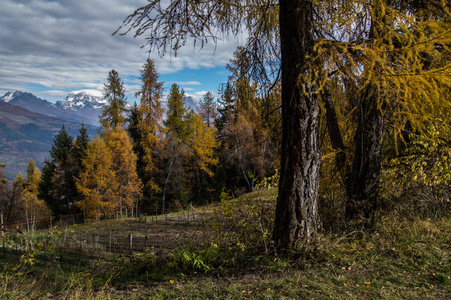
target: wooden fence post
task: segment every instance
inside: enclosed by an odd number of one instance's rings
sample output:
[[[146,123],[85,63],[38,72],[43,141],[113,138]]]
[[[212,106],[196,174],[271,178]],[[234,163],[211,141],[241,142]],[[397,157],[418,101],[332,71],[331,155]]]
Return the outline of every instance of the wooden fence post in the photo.
[[[110,229],[109,242],[109,252],[112,252],[112,232]]]

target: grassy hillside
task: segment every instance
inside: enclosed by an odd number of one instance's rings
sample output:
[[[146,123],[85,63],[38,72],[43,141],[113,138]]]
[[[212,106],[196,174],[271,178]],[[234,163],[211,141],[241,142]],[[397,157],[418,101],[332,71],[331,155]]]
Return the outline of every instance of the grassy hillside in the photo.
[[[132,232],[137,236],[151,236],[153,244],[139,252],[118,254],[104,258],[65,254],[49,251],[43,254],[35,250],[24,253],[7,253],[6,258],[1,259],[0,298],[5,299],[41,298],[92,299],[308,299],[449,299],[451,295],[451,218],[436,220],[405,219],[392,215],[385,215],[376,226],[375,231],[368,233],[355,231],[344,234],[322,234],[315,243],[298,246],[297,250],[283,257],[276,256],[267,237],[264,218],[269,216],[274,195],[270,193],[248,195],[212,206],[191,210],[190,218],[183,212],[152,220],[120,219],[54,229],[36,234],[42,236],[70,239],[89,240],[88,236],[114,231],[117,238],[125,238]],[[260,234],[252,229],[262,226]],[[175,250],[173,240],[181,247]],[[241,235],[243,228],[247,228],[246,234]],[[262,241],[259,245],[251,243],[258,240]]]

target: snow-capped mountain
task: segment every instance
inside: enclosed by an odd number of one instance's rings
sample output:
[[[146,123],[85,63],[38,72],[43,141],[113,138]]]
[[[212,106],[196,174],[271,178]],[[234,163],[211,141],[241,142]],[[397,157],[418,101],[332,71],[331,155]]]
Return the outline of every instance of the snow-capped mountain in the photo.
[[[200,106],[199,101],[197,101],[194,97],[190,96],[185,96],[184,98],[185,102],[185,106],[188,110],[191,109],[195,112],[198,112],[199,106]]]
[[[82,91],[83,92],[71,93],[63,100],[56,102],[56,106],[66,111],[69,111],[76,114],[80,117],[83,122],[94,125],[98,126],[99,124],[98,116],[100,115],[103,107],[107,102],[104,98],[92,95]]]
[[[12,104],[13,98],[8,102],[0,101],[0,162],[6,164],[3,171],[8,179],[12,179],[16,176],[18,172],[26,172],[27,164],[30,158],[34,159],[38,167],[41,168],[45,159],[49,157],[49,151],[52,145],[54,136],[59,132],[63,124],[64,124],[69,134],[75,137],[78,133],[81,127],[80,122],[68,122],[68,121],[31,111],[21,106]],[[91,137],[95,136],[97,132],[97,127],[86,124],[84,125]],[[0,97],[4,101],[4,97]]]
[[[57,106],[67,110],[77,110],[89,108],[92,109],[100,109],[108,102],[102,97],[94,96],[83,91],[76,93],[70,93],[64,100],[55,102]]]
[[[49,107],[54,107],[56,106],[48,101],[39,98],[32,94],[27,92],[15,91],[16,92],[8,91],[4,96],[0,97],[0,101],[6,102],[12,104],[21,106],[26,105],[30,105],[38,107],[40,105],[46,106]]]
[[[200,105],[198,100],[192,96],[184,96],[185,107],[188,111],[191,109],[195,112],[197,113],[199,111],[199,107]],[[163,107],[165,110],[165,114],[167,114],[168,107],[168,103],[167,99],[165,99],[161,101],[162,108]]]
[[[52,103],[46,100],[41,99],[30,93],[18,91],[12,92],[10,91],[0,98],[1,101],[20,106],[29,110],[35,112],[49,116],[56,117],[67,121],[80,123],[83,122],[86,124],[97,126],[99,125],[98,116],[101,112],[102,107],[107,103],[102,97],[96,97],[85,92],[71,93],[63,100]]]
[[[67,121],[80,123],[83,122],[88,125],[100,126],[98,117],[101,113],[103,107],[107,104],[107,100],[94,94],[84,91],[70,93],[65,99],[52,103],[46,100],[41,99],[30,93],[18,91],[12,92],[10,91],[0,98],[1,101],[20,106],[29,110],[35,112],[49,116],[59,118]],[[199,103],[193,96],[185,96],[185,108],[190,109],[198,113]],[[167,100],[162,100],[162,106],[167,110]],[[131,109],[132,105],[127,103],[126,108]]]
[[[15,92],[10,91],[8,92],[4,95],[5,96],[0,97],[0,100],[4,102],[8,102],[12,99],[19,93],[22,93],[17,91]]]
[[[80,122],[80,121],[77,115],[66,111],[63,109],[59,108],[54,104],[46,100],[41,99],[32,94],[27,92],[16,91],[14,92],[7,92],[4,96],[0,97],[0,101],[19,106],[29,110],[35,112],[49,116],[59,118],[67,121]]]

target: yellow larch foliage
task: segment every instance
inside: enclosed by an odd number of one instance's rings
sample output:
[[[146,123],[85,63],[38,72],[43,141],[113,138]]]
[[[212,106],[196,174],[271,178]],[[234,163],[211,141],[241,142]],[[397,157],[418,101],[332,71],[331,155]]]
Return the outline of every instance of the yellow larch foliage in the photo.
[[[190,160],[193,164],[192,167],[196,166],[201,170],[206,172],[209,176],[213,176],[213,172],[211,171],[210,166],[214,166],[218,163],[218,159],[214,155],[214,149],[220,144],[216,138],[216,130],[214,126],[208,127],[208,124],[203,122],[201,116],[197,114],[195,114],[192,119],[191,125],[191,134],[189,138],[189,147],[191,151],[190,156]]]
[[[88,144],[85,158],[82,162],[84,169],[76,183],[77,188],[84,197],[83,199],[77,202],[77,205],[83,209],[87,213],[88,217],[94,217],[109,209],[113,208],[115,191],[117,188],[116,174],[113,168],[113,159],[110,151],[104,141],[97,136],[93,141]]]
[[[126,131],[121,127],[117,127],[106,133],[103,137],[111,154],[112,160],[112,168],[115,175],[115,180],[113,181],[115,184],[115,196],[113,200],[116,208],[120,208],[125,207],[132,208],[135,203],[142,197],[142,184],[136,172],[136,165],[137,157],[133,150],[132,142]]]
[[[449,109],[451,102],[447,96],[451,80],[451,47],[449,42],[451,38],[451,15],[447,6],[440,1],[417,7],[412,3],[401,6],[385,1],[355,1],[343,2],[339,6],[335,0],[321,2],[319,9],[323,17],[320,25],[324,31],[329,33],[328,38],[319,38],[315,47],[317,54],[316,61],[321,63],[311,67],[316,70],[310,74],[321,74],[320,78],[308,78],[308,80],[322,83],[318,85],[320,91],[330,74],[358,82],[362,92],[368,85],[377,87],[380,110],[390,119],[392,135],[402,140],[401,133],[407,123],[415,130],[422,132],[427,130],[427,124],[443,111]]]

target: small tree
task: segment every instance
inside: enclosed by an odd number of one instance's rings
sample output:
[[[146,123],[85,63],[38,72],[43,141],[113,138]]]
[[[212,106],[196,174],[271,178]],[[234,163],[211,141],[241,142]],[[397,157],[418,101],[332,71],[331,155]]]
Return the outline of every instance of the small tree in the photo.
[[[88,144],[86,157],[83,160],[83,170],[76,182],[77,189],[83,196],[83,198],[77,202],[77,205],[87,213],[88,217],[93,218],[98,218],[102,212],[112,213],[115,208],[114,198],[115,192],[118,188],[117,183],[115,179],[116,175],[113,169],[113,162],[111,153],[105,142],[98,137],[96,137],[93,141]]]
[[[185,107],[184,95],[184,91],[180,89],[177,84],[173,84],[170,91],[168,98],[168,106],[167,117],[164,123],[166,127],[168,133],[173,133],[182,143],[186,143],[187,133],[187,125],[186,120],[187,114],[187,110]]]
[[[27,169],[27,177],[24,181],[24,188],[21,195],[20,204],[23,209],[21,219],[25,221],[27,225],[27,230],[33,230],[34,228],[35,221],[43,218],[48,217],[49,210],[46,205],[44,201],[38,199],[38,185],[40,180],[41,174],[39,170],[35,165],[34,159],[30,159]]]
[[[58,214],[66,214],[76,211],[75,202],[78,194],[76,189],[74,176],[77,168],[72,154],[73,137],[68,134],[64,124],[59,132],[54,138],[52,146],[50,150],[50,160],[45,161],[40,182],[38,187],[39,193],[39,198],[44,200],[53,213]]]
[[[104,86],[104,98],[108,101],[106,105],[102,108],[102,112],[99,118],[100,123],[103,130],[107,130],[111,128],[115,128],[117,126],[123,126],[125,122],[125,118],[124,114],[126,110],[125,103],[126,100],[124,87],[120,77],[116,70],[111,70],[108,75],[107,82]]]
[[[204,96],[202,100],[200,102],[199,114],[202,118],[202,120],[206,123],[208,127],[211,127],[213,123],[213,120],[215,120],[217,116],[217,111],[216,106],[213,95],[209,92],[207,92]]]
[[[116,186],[114,203],[116,207],[122,211],[123,208],[133,209],[134,207],[142,197],[142,184],[136,172],[136,163],[137,159],[136,155],[133,151],[132,143],[130,138],[122,127],[117,127],[104,135],[104,139],[112,157],[112,170],[114,173],[115,177],[112,176],[110,184]]]
[[[190,127],[188,141],[188,154],[186,167],[187,171],[186,179],[188,188],[192,194],[193,198],[199,201],[204,197],[200,195],[201,191],[207,188],[205,182],[206,180],[205,176],[212,177],[213,175],[212,167],[216,166],[219,162],[216,156],[215,151],[219,143],[216,137],[216,129],[207,123],[202,121],[202,117],[198,114],[194,114],[189,121]]]
[[[19,212],[18,205],[23,187],[23,176],[19,173],[15,180],[10,185],[3,172],[4,164],[0,164],[0,199],[1,211],[4,216],[4,222],[10,222],[15,221],[18,216]]]
[[[90,140],[87,130],[83,122],[76,138],[73,145],[72,151],[72,155],[79,166],[81,166],[81,162],[84,158],[86,155],[87,146]]]

